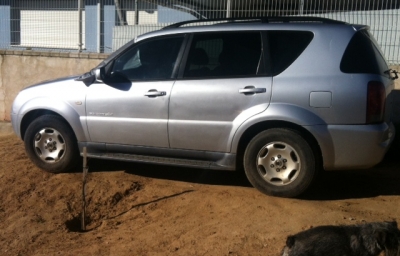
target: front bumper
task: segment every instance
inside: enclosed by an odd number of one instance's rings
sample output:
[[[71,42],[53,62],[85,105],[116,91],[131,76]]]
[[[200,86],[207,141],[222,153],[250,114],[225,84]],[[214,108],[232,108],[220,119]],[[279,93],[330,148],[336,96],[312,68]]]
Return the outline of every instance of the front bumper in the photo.
[[[11,119],[11,123],[13,128],[14,133],[20,138],[21,138],[20,127],[19,122],[20,124],[19,116],[17,114],[11,113],[10,115]]]

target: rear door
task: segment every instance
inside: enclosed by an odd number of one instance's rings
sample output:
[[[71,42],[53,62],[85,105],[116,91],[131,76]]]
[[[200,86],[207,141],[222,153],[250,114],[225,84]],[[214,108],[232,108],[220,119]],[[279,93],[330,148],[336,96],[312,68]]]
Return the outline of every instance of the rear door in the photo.
[[[178,149],[187,149],[224,152],[230,152],[231,142],[237,128],[248,118],[263,111],[268,107],[271,95],[272,78],[267,75],[262,32],[255,31],[251,32],[247,32],[198,33],[194,34],[186,56],[186,62],[182,65],[179,78],[174,84],[170,98],[169,119],[168,127],[170,147]]]

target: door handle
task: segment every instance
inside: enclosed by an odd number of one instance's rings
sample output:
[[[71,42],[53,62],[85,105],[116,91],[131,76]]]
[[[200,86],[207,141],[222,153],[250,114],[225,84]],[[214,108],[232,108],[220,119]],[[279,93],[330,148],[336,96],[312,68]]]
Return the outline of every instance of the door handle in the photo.
[[[266,88],[256,88],[253,86],[246,86],[245,88],[241,89],[239,89],[239,93],[243,94],[248,95],[259,93],[264,93],[266,92]]]
[[[165,96],[166,94],[166,92],[164,91],[158,91],[154,89],[150,90],[143,96],[152,97]]]

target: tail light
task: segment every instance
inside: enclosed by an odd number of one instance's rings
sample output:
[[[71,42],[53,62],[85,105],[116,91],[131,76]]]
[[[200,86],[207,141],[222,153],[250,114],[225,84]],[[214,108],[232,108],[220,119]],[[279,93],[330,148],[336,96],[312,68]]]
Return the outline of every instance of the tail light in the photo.
[[[368,84],[367,100],[366,123],[378,123],[383,122],[384,117],[385,103],[386,98],[385,87],[383,83],[376,81],[370,81]]]

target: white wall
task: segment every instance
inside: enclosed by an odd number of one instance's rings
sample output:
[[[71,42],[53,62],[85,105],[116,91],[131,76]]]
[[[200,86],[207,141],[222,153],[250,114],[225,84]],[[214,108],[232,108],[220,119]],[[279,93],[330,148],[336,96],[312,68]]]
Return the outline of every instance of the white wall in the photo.
[[[79,39],[79,18],[77,10],[71,11],[56,11],[50,10],[43,11],[33,10],[21,10],[21,46],[34,47],[59,48],[63,48],[78,49]],[[83,13],[83,32],[82,43],[85,44],[85,32],[84,11]]]

